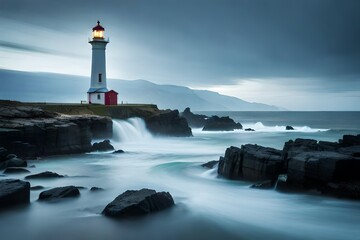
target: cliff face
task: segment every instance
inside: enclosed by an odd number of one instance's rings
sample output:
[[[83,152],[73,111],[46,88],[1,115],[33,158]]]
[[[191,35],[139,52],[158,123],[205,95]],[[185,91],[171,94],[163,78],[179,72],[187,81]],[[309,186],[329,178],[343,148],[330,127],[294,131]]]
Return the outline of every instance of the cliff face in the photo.
[[[192,135],[191,129],[188,124],[187,120],[179,114],[178,110],[159,110],[156,105],[150,104],[125,104],[113,106],[78,104],[39,104],[36,105],[47,111],[73,115],[76,114],[91,114],[110,117],[114,119],[127,119],[133,117],[138,117],[144,119],[148,130],[154,135],[186,137]]]
[[[110,118],[90,115],[72,116],[62,115],[46,111],[38,107],[30,106],[0,105],[0,145],[6,148],[11,152],[21,157],[30,158],[41,156],[62,154],[79,153],[90,151],[91,145],[91,140],[97,138],[108,138],[112,136],[112,122]]]

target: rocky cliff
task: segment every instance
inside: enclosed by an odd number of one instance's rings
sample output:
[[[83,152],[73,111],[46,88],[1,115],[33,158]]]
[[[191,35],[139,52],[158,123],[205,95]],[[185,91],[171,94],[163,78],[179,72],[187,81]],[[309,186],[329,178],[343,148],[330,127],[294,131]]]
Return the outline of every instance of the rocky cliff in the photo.
[[[111,118],[91,115],[79,115],[75,116],[63,115],[43,110],[39,107],[3,104],[0,107],[0,146],[4,147],[10,151],[21,157],[28,158],[32,158],[40,156],[75,153],[88,152],[91,147],[91,140],[98,138],[108,138],[112,136],[112,123]]]

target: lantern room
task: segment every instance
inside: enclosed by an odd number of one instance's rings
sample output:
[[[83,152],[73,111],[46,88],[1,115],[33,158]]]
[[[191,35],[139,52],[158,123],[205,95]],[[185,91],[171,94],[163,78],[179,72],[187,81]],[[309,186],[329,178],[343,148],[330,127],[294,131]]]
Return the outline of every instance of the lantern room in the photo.
[[[93,33],[92,36],[93,34],[93,38],[98,39],[104,39],[104,33],[105,29],[100,25],[100,21],[97,21],[97,25],[92,29]]]

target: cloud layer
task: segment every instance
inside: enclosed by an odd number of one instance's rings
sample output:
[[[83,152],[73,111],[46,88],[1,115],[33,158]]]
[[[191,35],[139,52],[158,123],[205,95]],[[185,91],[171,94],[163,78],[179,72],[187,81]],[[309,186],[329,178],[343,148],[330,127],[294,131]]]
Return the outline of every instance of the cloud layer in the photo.
[[[0,47],[11,47],[26,51],[33,50],[40,52],[45,49],[50,53],[64,52],[69,55],[70,61],[77,61],[76,68],[62,63],[67,60],[54,59],[53,64],[63,65],[59,72],[88,75],[90,50],[85,41],[97,19],[101,20],[111,41],[108,47],[108,75],[112,77],[131,79],[141,78],[160,83],[172,83],[194,87],[207,88],[219,87],[227,85],[239,88],[241,83],[254,79],[261,79],[262,86],[271,84],[276,94],[276,86],[296,86],[297,92],[309,93],[344,93],[344,98],[352,91],[359,89],[360,63],[360,1],[354,0],[305,0],[301,1],[295,0],[228,0],[224,1],[212,0],[181,1],[165,0],[127,0],[117,1],[113,0],[95,1],[76,1],[64,0],[60,2],[41,0],[32,1],[20,0],[1,0],[0,15],[3,19],[0,23],[0,27],[9,33],[5,36],[0,36]],[[52,71],[57,68],[46,58],[38,57],[37,61],[45,60],[47,68],[42,71]],[[33,27],[37,36],[30,41],[26,36]],[[247,95],[255,101],[261,96],[257,93]],[[15,68],[8,64],[0,64],[8,68]],[[279,105],[278,101],[269,103]],[[359,100],[359,95],[353,94]]]

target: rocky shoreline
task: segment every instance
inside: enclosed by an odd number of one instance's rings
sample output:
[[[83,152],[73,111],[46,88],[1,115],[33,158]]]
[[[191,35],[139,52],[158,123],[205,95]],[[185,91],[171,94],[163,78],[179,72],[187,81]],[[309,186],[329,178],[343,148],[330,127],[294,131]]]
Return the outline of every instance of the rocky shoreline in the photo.
[[[331,195],[342,198],[360,199],[360,135],[345,135],[337,142],[332,142],[318,141],[311,139],[301,139],[291,140],[285,143],[283,149],[281,150],[250,144],[243,145],[239,148],[233,146],[226,149],[224,157],[220,157],[217,169],[218,175],[233,180],[243,180],[257,183],[252,186],[253,188],[270,189],[287,192],[296,191],[300,192],[304,191],[315,190],[322,194]]]
[[[15,102],[0,101],[0,147],[4,147],[10,152],[22,158],[31,159],[44,156],[69,154],[78,153],[83,153],[92,151],[91,141],[97,139],[104,139],[111,138],[113,133],[113,125],[111,117],[85,114],[77,115],[70,115],[44,110],[42,106],[30,105],[26,103]],[[185,137],[192,136],[191,128],[188,125],[186,119],[180,116],[177,110],[168,110],[151,112],[143,110],[139,107],[139,111],[134,115],[141,114],[137,117],[143,117],[149,131],[154,135]],[[116,112],[113,108],[112,111],[119,115],[120,109]],[[130,114],[127,109],[124,114],[128,115]]]

